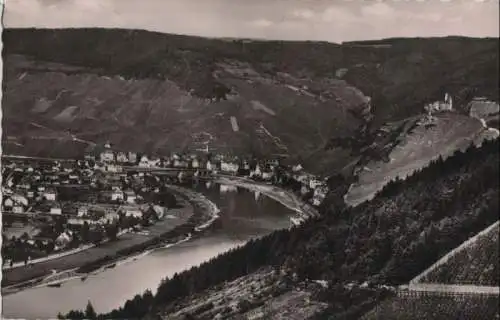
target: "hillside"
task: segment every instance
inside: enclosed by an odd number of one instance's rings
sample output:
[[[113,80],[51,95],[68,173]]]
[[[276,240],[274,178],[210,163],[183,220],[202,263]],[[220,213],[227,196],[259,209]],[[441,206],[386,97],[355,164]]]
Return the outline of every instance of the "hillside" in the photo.
[[[445,38],[425,39],[389,39],[380,44],[263,41],[207,39],[134,30],[106,29],[61,29],[55,30],[14,29],[3,32],[4,48],[3,144],[5,153],[67,157],[80,156],[87,146],[109,140],[119,149],[163,153],[184,148],[197,149],[207,145],[216,151],[258,155],[284,155],[292,162],[301,162],[312,172],[330,175],[346,169],[348,173],[364,151],[374,149],[376,157],[385,144],[373,146],[371,137],[388,121],[398,121],[421,113],[423,104],[442,97],[444,92],[450,92],[462,108],[474,94],[498,101],[498,80],[495,72],[498,68],[498,48],[496,39]],[[332,141],[345,141],[354,136],[356,145],[336,144],[332,147]]]
[[[366,313],[392,293],[383,287],[405,284],[462,242],[498,220],[499,170],[499,140],[486,142],[479,148],[473,146],[462,152],[457,152],[446,160],[439,159],[404,180],[390,183],[370,201],[353,208],[334,211],[291,230],[282,230],[221,255],[217,258],[161,282],[156,295],[146,294],[135,298],[106,316],[114,318],[137,317],[148,315],[147,319],[171,319],[174,314],[181,319],[190,319],[191,310],[201,319],[213,319],[214,315],[223,319],[237,319],[240,314],[258,314],[279,313],[274,306],[279,305],[280,299],[291,299],[291,304],[284,304],[291,313],[290,307],[297,306],[296,313],[303,309],[304,303],[317,313],[310,319],[323,319],[328,315],[343,318],[356,318]],[[189,308],[193,303],[212,299],[213,304],[200,306],[196,311]],[[223,291],[232,292],[230,300],[219,299]],[[451,317],[457,312],[449,309]],[[264,267],[271,267],[273,271],[266,271]],[[252,278],[252,284],[244,282]],[[489,307],[491,302],[484,301]]]

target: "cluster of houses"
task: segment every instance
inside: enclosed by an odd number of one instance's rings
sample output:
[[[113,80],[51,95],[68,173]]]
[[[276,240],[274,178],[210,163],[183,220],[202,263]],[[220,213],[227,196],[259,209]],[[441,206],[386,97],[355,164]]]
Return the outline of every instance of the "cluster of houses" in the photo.
[[[121,172],[121,166],[128,165],[140,168],[167,168],[192,169],[195,177],[202,171],[214,174],[220,173],[225,174],[245,176],[256,180],[270,182],[276,182],[276,168],[280,167],[280,163],[277,159],[261,160],[250,160],[237,157],[217,154],[207,157],[194,154],[182,154],[174,153],[169,156],[158,157],[144,154],[140,155],[133,152],[117,152],[112,150],[111,145],[108,143],[96,153],[95,149],[90,153],[86,155],[86,160],[93,160],[100,164],[95,167],[107,171]],[[328,188],[325,181],[319,179],[315,176],[305,172],[300,164],[289,168],[287,175],[302,184],[301,195],[313,193],[313,197],[309,200],[312,205],[319,206],[326,196]],[[451,97],[447,94],[445,98],[445,103],[451,105]],[[183,177],[184,173],[180,170],[179,178]]]
[[[203,156],[192,154],[173,154],[164,158],[131,152],[114,151],[109,143],[85,153],[84,159],[64,161],[37,161],[33,164],[29,161],[3,161],[2,174],[2,212],[20,215],[44,214],[54,216],[64,216],[67,226],[77,227],[85,224],[98,229],[123,217],[142,218],[146,212],[153,210],[159,218],[165,213],[165,208],[149,204],[143,204],[141,194],[159,192],[158,188],[145,182],[147,178],[159,178],[137,168],[175,168],[191,170],[179,170],[179,178],[187,171],[189,175],[208,174],[221,174],[242,176],[269,183],[280,184],[284,175],[288,180],[292,179],[301,184],[300,194],[306,196],[311,205],[320,206],[329,191],[325,181],[305,172],[301,165],[283,167],[278,160],[252,160],[226,155]],[[55,250],[64,248],[75,237],[70,227],[56,237]],[[63,190],[75,190],[76,198],[68,198],[68,194],[62,194]],[[84,193],[80,190],[92,190]],[[51,241],[47,238],[43,243]],[[60,188],[66,186],[70,188]]]
[[[43,163],[35,165],[17,162],[5,163],[2,169],[3,180],[2,189],[3,196],[1,206],[2,212],[18,214],[35,214],[66,215],[72,217],[74,221],[86,216],[92,211],[91,203],[96,203],[98,196],[113,203],[127,205],[122,208],[125,215],[139,216],[136,204],[142,198],[130,189],[122,189],[123,180],[127,178],[125,174],[114,175],[106,182],[111,184],[110,190],[104,189],[98,191],[94,198],[90,197],[83,203],[76,201],[70,205],[61,205],[61,200],[57,188],[61,186],[86,187],[97,187],[99,178],[94,169],[85,161],[77,161],[59,162],[55,161],[50,164]],[[106,220],[112,219],[109,212],[105,212],[107,216]]]
[[[310,203],[315,206],[320,206],[323,201],[326,197],[329,190],[328,186],[325,179],[321,179],[311,174],[305,172],[300,164],[299,164],[292,167],[291,177],[297,181],[301,183],[301,188],[300,192],[302,196],[303,196],[312,192],[312,196],[309,200]]]

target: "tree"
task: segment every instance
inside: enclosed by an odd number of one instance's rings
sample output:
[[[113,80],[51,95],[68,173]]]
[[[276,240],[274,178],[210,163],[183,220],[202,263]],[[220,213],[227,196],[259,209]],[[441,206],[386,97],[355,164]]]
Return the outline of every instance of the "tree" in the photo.
[[[116,224],[110,224],[106,226],[106,233],[107,237],[111,240],[115,240],[117,239],[118,227]]]
[[[90,231],[89,225],[87,221],[85,221],[82,227],[81,233],[81,237],[83,242],[88,242],[89,240],[89,229]]]
[[[90,301],[88,301],[88,303],[86,307],[85,314],[85,318],[88,319],[95,319],[97,318],[97,314],[94,309]]]

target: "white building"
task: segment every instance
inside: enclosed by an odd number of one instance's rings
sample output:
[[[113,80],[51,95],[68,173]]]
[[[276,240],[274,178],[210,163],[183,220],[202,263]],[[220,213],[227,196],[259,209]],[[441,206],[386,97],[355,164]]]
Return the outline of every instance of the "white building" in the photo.
[[[136,208],[126,208],[125,211],[125,216],[128,217],[132,217],[141,218],[143,216],[142,211]]]
[[[23,206],[28,206],[29,202],[27,198],[21,195],[15,194],[11,196],[12,200],[16,203]]]
[[[8,208],[9,210],[13,207],[14,203],[12,199],[10,198],[6,198],[4,201],[4,208]]]
[[[77,216],[80,217],[84,217],[88,215],[88,207],[84,206],[82,206],[77,209]]]
[[[315,179],[311,179],[310,181],[309,179],[309,188],[314,189],[315,189],[320,186],[323,185],[323,182],[319,180]]]
[[[211,161],[207,161],[206,166],[206,168],[208,171],[212,171],[216,168],[215,167],[212,163]]]
[[[55,215],[61,215],[62,213],[62,212],[61,208],[57,207],[52,207],[50,210],[50,214]]]
[[[134,152],[129,152],[128,155],[128,162],[132,163],[136,163],[137,161],[137,154]]]
[[[263,180],[271,180],[273,176],[273,172],[271,171],[263,171],[261,176]]]
[[[294,166],[293,165],[292,170],[294,172],[299,172],[303,170],[303,168],[301,164],[298,164]]]
[[[101,162],[112,162],[116,159],[114,159],[114,154],[111,149],[106,149],[100,154],[100,158]]]
[[[135,204],[137,199],[135,192],[131,190],[127,190],[126,192],[125,190],[126,202],[130,204]]]
[[[111,194],[111,200],[114,201],[123,201],[124,199],[124,193],[120,190],[113,190]]]
[[[72,232],[68,230],[59,235],[56,239],[55,242],[55,250],[57,250],[61,249],[65,247],[73,240]]]
[[[24,213],[24,207],[20,205],[15,205],[14,207],[13,205],[12,212],[14,213],[21,214],[19,213]]]
[[[51,201],[56,201],[56,194],[55,190],[49,189],[51,190],[46,190],[43,192],[43,196],[46,200]]]
[[[257,163],[255,170],[251,171],[250,176],[251,177],[260,177],[262,176],[262,172],[259,165]]]
[[[232,162],[228,162],[222,161],[221,164],[221,171],[226,172],[233,173],[237,173],[239,168],[239,165],[236,163]]]
[[[122,167],[114,164],[109,164],[105,166],[105,171],[115,173],[122,172]]]
[[[146,168],[150,166],[149,159],[146,155],[143,155],[140,160],[138,166],[140,167],[144,167]]]
[[[114,212],[107,212],[99,221],[99,223],[104,224],[108,223],[108,221],[112,223],[115,221],[117,221],[119,219],[119,215],[117,212],[113,211]]]
[[[191,163],[192,168],[199,168],[200,166],[200,162],[199,164],[198,158],[197,160],[196,158],[192,160],[192,165]]]
[[[119,163],[127,163],[129,160],[126,153],[124,152],[118,152],[116,157],[116,161]]]

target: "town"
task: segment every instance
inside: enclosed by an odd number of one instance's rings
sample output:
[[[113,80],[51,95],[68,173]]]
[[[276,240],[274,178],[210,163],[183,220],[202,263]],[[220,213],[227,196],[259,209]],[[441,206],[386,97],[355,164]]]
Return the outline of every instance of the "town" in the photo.
[[[314,207],[320,206],[328,191],[326,181],[304,171],[301,165],[283,166],[279,159],[265,160],[245,159],[233,156],[206,153],[202,154],[184,154],[174,153],[169,156],[157,156],[114,150],[110,143],[90,147],[81,159],[40,159],[25,157],[4,157],[2,169],[2,209],[4,229],[3,235],[3,268],[29,265],[33,262],[78,251],[108,241],[119,241],[118,237],[125,232],[148,232],[140,230],[165,218],[171,208],[176,207],[176,199],[164,185],[182,184],[193,179],[212,179],[216,177],[237,177],[260,183],[274,185],[293,190],[299,197]],[[295,218],[291,221],[297,225],[303,221]]]

